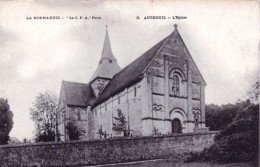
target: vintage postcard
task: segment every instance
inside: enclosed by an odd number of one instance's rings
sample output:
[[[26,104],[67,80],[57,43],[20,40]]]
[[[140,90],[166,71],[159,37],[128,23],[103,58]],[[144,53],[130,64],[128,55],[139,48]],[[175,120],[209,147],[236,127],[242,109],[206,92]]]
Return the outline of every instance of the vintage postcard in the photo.
[[[158,1],[126,1],[48,0],[44,1],[36,0],[0,1],[0,166],[123,166],[217,166],[221,163],[227,166],[256,166],[259,159],[258,129],[259,65],[258,51],[259,35],[259,1],[210,0],[172,1],[168,0]]]

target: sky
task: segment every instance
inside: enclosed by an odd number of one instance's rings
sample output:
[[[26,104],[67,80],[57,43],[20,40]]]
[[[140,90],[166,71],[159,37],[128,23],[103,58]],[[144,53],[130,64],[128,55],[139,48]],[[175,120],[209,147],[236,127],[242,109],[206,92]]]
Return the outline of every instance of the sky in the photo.
[[[154,45],[167,36],[174,30],[174,24],[178,24],[178,29],[184,41],[206,82],[206,104],[221,104],[234,103],[240,98],[244,96],[257,79],[258,73],[258,48],[259,10],[257,1],[144,1],[76,1],[68,0],[44,1],[34,0],[26,1],[0,1],[0,96],[8,99],[10,108],[14,115],[14,126],[10,134],[11,137],[16,137],[21,140],[25,138],[33,138],[34,124],[30,118],[29,110],[38,94],[47,90],[53,92],[58,96],[62,80],[87,83],[95,70],[101,56],[105,33],[105,25],[107,25],[113,52],[118,61],[119,65],[123,68]],[[58,16],[62,17],[89,16],[101,17],[101,19],[84,19],[80,20],[64,19],[54,20],[26,19],[34,16]],[[188,19],[143,20],[144,16],[184,16]],[[142,19],[135,19],[138,15]]]

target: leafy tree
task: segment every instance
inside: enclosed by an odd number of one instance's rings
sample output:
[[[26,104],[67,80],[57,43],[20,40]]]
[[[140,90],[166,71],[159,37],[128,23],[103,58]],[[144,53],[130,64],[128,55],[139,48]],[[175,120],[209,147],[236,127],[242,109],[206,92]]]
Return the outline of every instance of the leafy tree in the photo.
[[[260,90],[259,92],[260,86],[260,81],[257,81],[253,86],[252,84],[252,88],[247,92],[248,97],[249,95],[250,100],[254,102],[255,104],[258,103],[259,97]]]
[[[30,108],[31,119],[34,121],[35,125],[36,134],[36,138],[35,141],[37,142],[42,141],[46,142],[51,141],[55,141],[55,113],[57,108],[58,100],[56,96],[52,93],[45,91],[47,92],[41,93],[39,93],[39,94],[36,98],[32,108]]]
[[[119,112],[117,113],[118,115],[117,117],[113,117],[115,121],[114,120],[113,125],[112,130],[117,131],[125,131],[126,129],[126,119],[124,115],[120,109],[116,110]]]
[[[9,139],[9,133],[11,130],[13,126],[13,114],[10,110],[10,108],[7,100],[8,99],[0,98],[0,145],[5,144],[7,144]]]
[[[213,161],[225,163],[235,162],[239,162],[252,161],[257,159],[258,154],[259,150],[258,151],[259,146],[258,142],[259,138],[258,139],[259,133],[258,129],[259,117],[258,119],[259,111],[259,105],[250,104],[247,100],[247,103],[239,110],[237,115],[234,120],[215,137],[215,143],[210,147],[205,149],[200,153],[192,153],[188,160],[189,161]]]
[[[70,141],[71,140],[79,140],[83,137],[85,137],[85,130],[82,128],[79,127],[75,124],[76,123],[72,121],[68,123],[66,127],[68,131]]]
[[[219,106],[214,104],[206,105],[205,109],[206,111],[206,126],[210,128],[211,131],[218,130],[222,130],[228,126],[234,119],[238,113],[239,110],[250,104],[250,100],[245,100],[247,101],[237,101],[236,104],[227,104]]]
[[[241,106],[241,104],[228,104],[219,106],[214,104],[209,104],[211,105],[206,105],[205,109],[206,111],[206,127],[207,125],[210,129],[211,130],[219,130],[224,129],[227,125],[231,123],[235,117],[237,113],[237,112]]]
[[[259,81],[253,87],[251,92],[249,92],[253,100],[252,104],[249,99],[245,101],[240,100],[234,105],[222,105],[220,109],[219,106],[215,106],[211,105],[210,110],[218,116],[216,116],[222,124],[223,123],[220,119],[224,118],[222,111],[232,109],[233,113],[237,108],[236,116],[230,124],[223,126],[219,134],[216,135],[214,144],[208,148],[206,148],[201,152],[195,153],[191,153],[189,157],[185,160],[189,162],[194,161],[212,161],[224,163],[237,162],[253,161],[258,162],[259,150],[259,113],[259,106],[256,102],[259,98]],[[216,125],[217,123],[208,122],[209,125]]]

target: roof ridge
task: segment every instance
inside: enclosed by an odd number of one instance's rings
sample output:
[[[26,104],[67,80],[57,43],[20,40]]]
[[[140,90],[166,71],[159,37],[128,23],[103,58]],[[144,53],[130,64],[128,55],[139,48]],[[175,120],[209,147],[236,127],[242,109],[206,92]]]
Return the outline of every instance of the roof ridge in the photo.
[[[164,41],[163,45],[160,47],[158,51],[161,50],[162,46],[166,43],[164,42],[168,41],[169,38],[171,34],[170,35],[163,39],[159,42],[154,45],[149,49],[147,50],[142,54],[141,55],[141,56],[139,56],[129,64],[126,66],[116,74],[114,75],[112,79],[117,75],[127,68],[128,67],[133,63],[140,57],[142,56],[151,49],[156,45],[161,42],[161,41],[166,40],[166,41]],[[155,56],[159,53],[157,52],[154,57],[157,57]],[[150,64],[149,62],[148,67]],[[145,67],[145,69],[144,72],[146,69]]]
[[[96,99],[96,98],[90,85],[89,84],[79,83],[64,81],[62,83],[64,90],[65,97],[66,99],[66,103],[67,105],[82,106],[86,107],[87,106],[92,106]]]
[[[150,63],[151,59],[157,55],[157,52],[168,38],[169,38],[171,34],[161,40],[143,53],[142,55],[138,57],[133,61],[113,76],[111,80],[102,92],[101,94],[92,107],[94,107],[100,103],[104,101],[117,92],[121,91],[122,87],[129,86],[129,84],[132,84],[138,80],[142,75],[143,69],[147,66],[146,64]],[[124,77],[129,76],[126,78]]]
[[[186,49],[188,53],[191,58],[191,60],[192,60],[194,65],[196,66],[194,67],[198,69],[196,70],[200,73],[199,74],[206,85],[206,82],[202,75],[201,74],[201,73],[194,60],[189,51],[189,50],[186,45],[180,34],[176,28],[176,32],[177,31],[180,38],[184,45],[184,46]]]
[[[166,39],[159,49],[158,50],[152,59],[144,69],[142,73],[140,74],[143,74],[147,69],[153,61],[158,54],[166,43],[167,43],[170,38],[173,34],[175,30],[170,34],[170,35],[166,37]]]
[[[78,82],[68,81],[62,80],[62,82],[66,82],[78,84],[82,84],[89,85],[89,83],[82,83]]]

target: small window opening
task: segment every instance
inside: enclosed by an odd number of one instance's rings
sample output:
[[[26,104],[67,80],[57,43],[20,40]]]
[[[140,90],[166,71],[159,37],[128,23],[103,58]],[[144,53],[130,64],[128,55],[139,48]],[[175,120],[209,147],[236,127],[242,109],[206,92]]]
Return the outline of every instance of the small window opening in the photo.
[[[180,95],[180,89],[179,85],[180,87],[179,82],[179,77],[175,75],[174,74],[173,79],[172,90],[174,95],[178,95],[176,96]]]
[[[137,94],[137,90],[135,86],[134,91],[134,95],[136,98]]]
[[[81,120],[81,113],[79,109],[77,112],[77,120]]]
[[[109,59],[109,63],[112,63],[112,61],[113,60]]]

